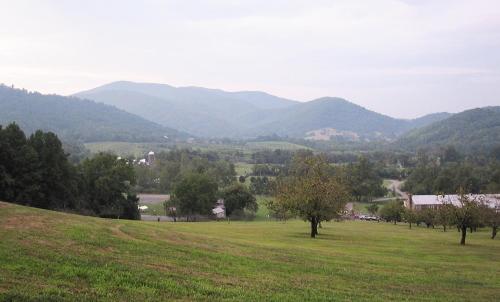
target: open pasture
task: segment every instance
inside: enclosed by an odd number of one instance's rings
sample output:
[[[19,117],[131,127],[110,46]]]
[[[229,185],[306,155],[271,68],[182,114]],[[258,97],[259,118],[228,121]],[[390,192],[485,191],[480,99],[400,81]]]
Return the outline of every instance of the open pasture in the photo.
[[[308,224],[299,220],[283,222],[269,221],[240,222],[162,223],[103,219],[67,214],[0,203],[0,300],[40,300],[61,301],[66,300],[93,301],[97,300],[146,301],[174,300],[225,301],[340,301],[496,301],[500,294],[500,241],[489,239],[488,229],[468,235],[468,244],[460,247],[458,234],[455,229],[445,233],[437,229],[416,228],[409,230],[407,225],[354,221],[324,223],[317,240],[308,238]]]

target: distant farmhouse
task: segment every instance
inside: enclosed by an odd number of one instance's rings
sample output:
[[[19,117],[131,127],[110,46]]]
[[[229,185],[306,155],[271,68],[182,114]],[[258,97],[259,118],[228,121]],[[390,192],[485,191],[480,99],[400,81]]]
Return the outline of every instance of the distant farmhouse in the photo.
[[[133,162],[138,164],[141,165],[148,165],[146,166],[152,165],[155,161],[155,153],[152,151],[151,151],[147,154],[147,158],[143,158],[138,160],[139,161],[134,160]]]
[[[404,202],[404,207],[416,210],[420,210],[428,208],[437,208],[445,204],[451,204],[455,206],[461,206],[460,200],[460,196],[455,194],[445,195],[414,195],[408,194],[407,198]],[[491,208],[495,208],[500,212],[500,194],[470,194],[466,195],[472,200],[475,200],[481,202],[487,205]]]
[[[212,209],[212,213],[214,214],[217,219],[223,219],[226,217],[225,212],[224,200],[223,199],[219,199],[216,203],[214,208]]]

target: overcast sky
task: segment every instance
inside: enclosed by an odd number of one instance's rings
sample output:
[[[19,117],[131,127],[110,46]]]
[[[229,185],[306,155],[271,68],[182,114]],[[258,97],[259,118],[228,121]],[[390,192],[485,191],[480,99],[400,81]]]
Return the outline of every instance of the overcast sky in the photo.
[[[500,105],[500,0],[398,0],[348,1],[294,0],[132,1],[90,1],[44,1],[0,0],[0,82],[46,93],[69,94],[117,80],[166,83],[176,86],[199,86],[229,90],[260,90],[288,98],[305,101],[324,96],[342,97],[375,111],[397,117],[412,118],[428,113],[442,111],[457,112],[465,109],[489,105]]]

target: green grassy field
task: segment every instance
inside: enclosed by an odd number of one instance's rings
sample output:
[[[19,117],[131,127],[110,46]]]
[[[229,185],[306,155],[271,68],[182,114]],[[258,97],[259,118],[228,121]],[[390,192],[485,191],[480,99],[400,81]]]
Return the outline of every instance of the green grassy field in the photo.
[[[251,173],[253,168],[254,164],[247,163],[241,162],[237,162],[239,163],[235,163],[235,169],[236,173],[238,176],[242,175],[246,175]]]
[[[306,146],[288,142],[282,141],[265,141],[261,142],[250,142],[246,143],[247,148],[248,148],[252,150],[261,150],[265,149],[272,150],[278,149],[283,150],[289,150],[293,151],[305,149],[308,150],[312,150],[311,148]]]
[[[92,153],[105,152],[111,152],[121,156],[127,156],[142,157],[146,155],[149,151],[154,150],[155,152],[168,151],[170,147],[166,144],[143,143],[117,142],[98,142],[94,143],[84,143],[85,147]]]
[[[245,222],[165,223],[100,219],[60,213],[0,203],[0,301],[62,301],[66,300],[89,301],[172,301],[305,301],[309,300],[340,301],[497,301],[500,294],[500,241],[489,240],[487,230],[472,234],[466,246],[458,246],[459,236],[456,231],[445,232],[425,228],[409,230],[406,226],[372,222],[355,222],[325,223],[317,239],[308,239],[308,225],[298,220],[284,223],[271,221]]]

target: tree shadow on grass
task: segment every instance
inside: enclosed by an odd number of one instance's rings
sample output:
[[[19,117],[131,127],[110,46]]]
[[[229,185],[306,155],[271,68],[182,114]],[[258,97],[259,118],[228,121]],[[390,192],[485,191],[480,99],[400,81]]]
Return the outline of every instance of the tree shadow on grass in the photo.
[[[346,236],[340,235],[342,234],[328,233],[321,233],[321,232],[314,238],[310,238],[310,233],[302,232],[300,233],[291,233],[285,236],[289,238],[300,239],[323,240],[334,241],[340,241],[345,240]]]

